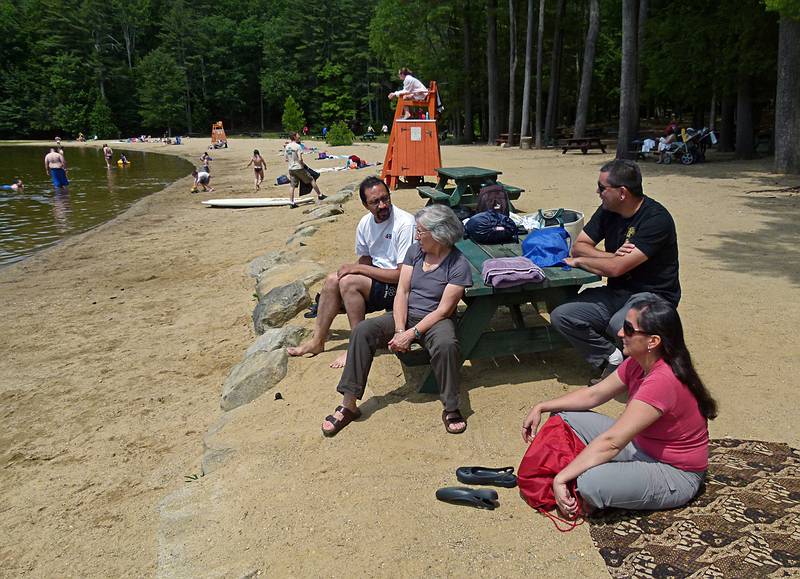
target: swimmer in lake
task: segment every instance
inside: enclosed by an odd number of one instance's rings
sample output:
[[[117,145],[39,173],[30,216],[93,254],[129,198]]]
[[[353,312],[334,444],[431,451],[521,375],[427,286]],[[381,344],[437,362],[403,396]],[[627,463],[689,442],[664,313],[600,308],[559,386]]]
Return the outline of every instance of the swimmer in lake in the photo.
[[[113,157],[113,150],[105,143],[102,148],[106,164],[108,169],[111,169],[111,161]]]
[[[24,187],[23,183],[21,179],[15,179],[13,183],[9,185],[0,185],[0,190],[6,191],[21,192],[23,191]]]

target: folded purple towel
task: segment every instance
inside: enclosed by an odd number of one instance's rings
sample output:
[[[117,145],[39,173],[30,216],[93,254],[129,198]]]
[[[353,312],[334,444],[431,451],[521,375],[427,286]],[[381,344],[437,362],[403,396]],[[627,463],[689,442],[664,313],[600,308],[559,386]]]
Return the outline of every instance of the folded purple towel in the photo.
[[[486,285],[490,285],[496,288],[502,288],[540,282],[545,279],[545,274],[541,268],[525,257],[510,257],[508,258],[498,258],[486,260],[483,264],[482,271],[483,280]]]

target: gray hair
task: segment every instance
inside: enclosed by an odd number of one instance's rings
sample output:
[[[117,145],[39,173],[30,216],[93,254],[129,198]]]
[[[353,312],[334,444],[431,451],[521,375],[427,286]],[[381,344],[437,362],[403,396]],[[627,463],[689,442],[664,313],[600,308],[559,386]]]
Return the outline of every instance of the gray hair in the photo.
[[[454,246],[457,242],[463,238],[464,232],[463,225],[454,212],[450,207],[440,204],[432,204],[421,209],[415,215],[415,220],[426,229],[430,231],[434,240],[443,245],[450,247]]]

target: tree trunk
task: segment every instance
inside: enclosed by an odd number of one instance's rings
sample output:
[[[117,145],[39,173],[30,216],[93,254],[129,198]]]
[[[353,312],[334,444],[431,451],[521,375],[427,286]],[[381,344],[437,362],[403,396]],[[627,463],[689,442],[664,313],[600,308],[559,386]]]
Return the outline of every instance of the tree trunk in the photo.
[[[470,78],[471,76],[471,34],[469,22],[470,6],[468,0],[464,4],[463,19],[463,73],[464,77],[463,96],[464,118],[464,142],[471,143],[474,141],[473,114],[472,107],[472,90]]]
[[[543,46],[544,22],[545,0],[540,0],[539,7],[539,14],[537,40],[537,60],[536,95],[535,147],[540,150],[543,146],[542,137],[542,86],[543,64]]]
[[[515,145],[514,136],[514,132],[516,128],[515,120],[516,116],[516,102],[515,104],[517,58],[516,41],[517,32],[516,23],[516,0],[509,0],[509,99],[508,122],[508,140],[507,145],[510,147]]]
[[[638,0],[623,0],[622,7],[622,58],[621,69],[619,125],[616,158],[621,159],[634,157],[629,152],[632,147],[632,142],[635,137],[635,127],[636,123],[634,101],[636,97],[637,56]]]
[[[775,144],[775,172],[800,174],[800,109],[800,49],[800,21],[794,20],[782,15],[779,26],[779,41],[774,140]]]
[[[546,144],[550,144],[553,139],[554,131],[557,121],[557,112],[560,80],[561,60],[563,41],[563,22],[566,5],[564,0],[558,0],[553,45],[553,49],[550,72],[550,83],[544,129],[545,133],[544,140]]]
[[[498,123],[499,119],[498,110],[498,81],[497,58],[497,45],[496,0],[487,0],[487,80],[488,102],[488,119],[487,142],[492,145],[495,144],[498,134]]]
[[[589,25],[587,32],[584,51],[579,94],[576,114],[576,118],[574,130],[574,137],[578,138],[583,137],[586,129],[588,115],[594,59],[597,41],[599,34],[600,17],[599,6],[599,0],[590,0]]]
[[[755,150],[754,146],[752,86],[752,80],[749,76],[741,75],[738,81],[737,92],[736,121],[736,141],[735,146],[736,158],[741,159],[750,159],[754,157]]]
[[[730,152],[734,150],[735,134],[735,125],[734,121],[735,115],[735,103],[730,95],[723,95],[721,106],[721,119],[720,136],[718,150],[722,152]]]
[[[526,49],[525,56],[525,69],[520,134],[522,138],[530,135],[530,90],[532,71],[532,56],[533,38],[534,16],[534,0],[527,0],[527,7]]]
[[[709,122],[707,126],[711,131],[715,130],[716,120],[716,102],[717,98],[716,91],[712,92],[712,96],[709,113]]]
[[[633,136],[634,139],[638,138],[639,131],[640,111],[640,101],[642,77],[641,58],[644,51],[645,27],[648,9],[648,0],[639,0],[637,28],[637,72],[635,89],[636,93],[633,102],[634,109],[633,114],[635,124]]]

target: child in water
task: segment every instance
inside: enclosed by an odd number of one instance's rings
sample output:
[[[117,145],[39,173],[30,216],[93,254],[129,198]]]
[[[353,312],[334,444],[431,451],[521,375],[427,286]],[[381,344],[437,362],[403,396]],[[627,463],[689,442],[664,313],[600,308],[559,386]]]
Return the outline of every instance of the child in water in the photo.
[[[119,161],[122,166],[124,166],[128,164],[129,162],[124,153],[122,153],[121,152]]]
[[[7,191],[22,192],[24,188],[23,183],[21,179],[15,179],[11,185],[0,185],[0,190]]]

